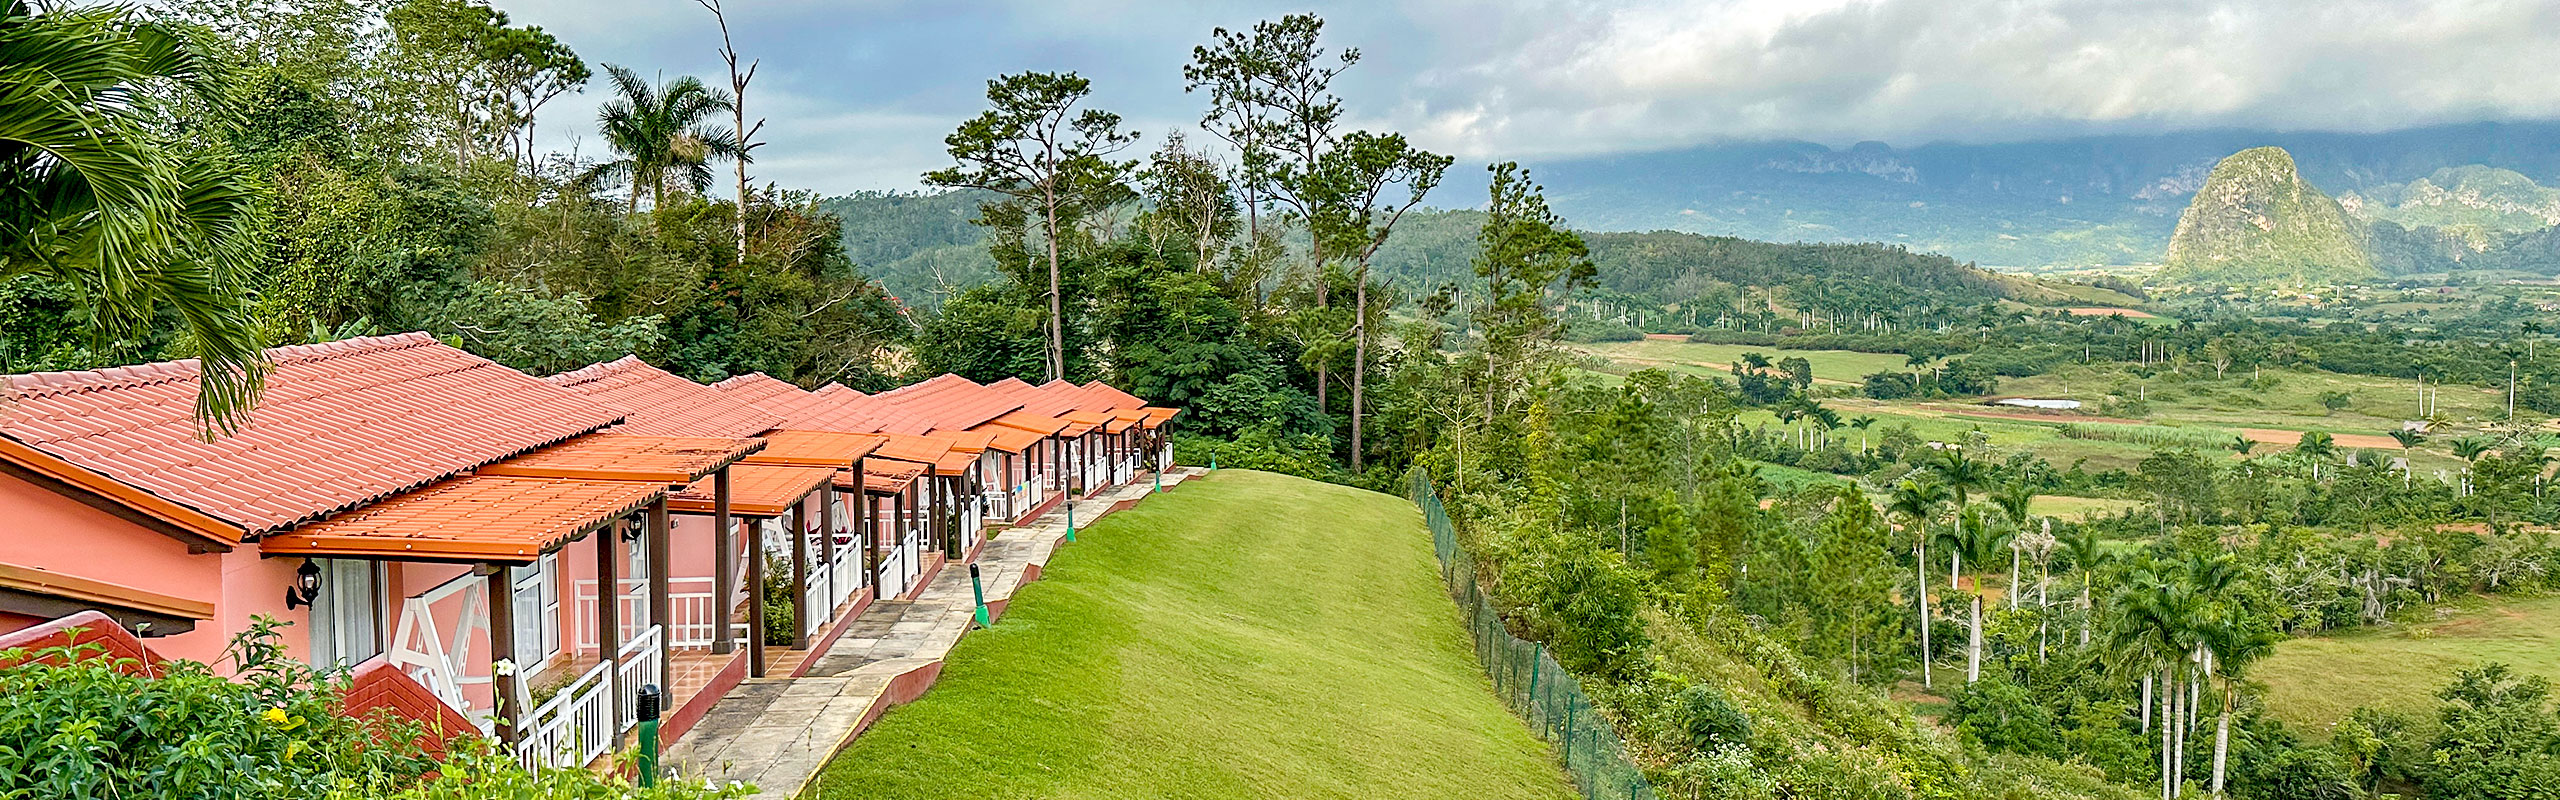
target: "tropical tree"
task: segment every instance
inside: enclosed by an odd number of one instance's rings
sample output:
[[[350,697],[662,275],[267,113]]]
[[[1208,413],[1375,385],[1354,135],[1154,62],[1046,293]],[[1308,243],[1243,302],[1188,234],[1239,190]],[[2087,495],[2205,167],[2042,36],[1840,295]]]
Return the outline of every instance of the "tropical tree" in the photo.
[[[1946,488],[1937,483],[1906,479],[1894,488],[1886,509],[1889,515],[1901,517],[1915,539],[1915,568],[1917,572],[1917,605],[1920,622],[1921,660],[1925,687],[1933,687],[1932,654],[1930,650],[1930,612],[1926,575],[1927,566],[1926,547],[1929,535],[1929,523],[1949,497]]]
[[[1375,134],[1360,130],[1344,137],[1337,147],[1320,158],[1315,169],[1293,174],[1282,183],[1294,193],[1317,200],[1308,223],[1328,250],[1352,264],[1355,293],[1351,331],[1354,355],[1351,380],[1351,467],[1356,472],[1364,468],[1364,422],[1367,398],[1365,380],[1370,359],[1371,321],[1369,266],[1379,248],[1387,242],[1394,226],[1423,200],[1455,160],[1411,146],[1400,133]],[[1533,183],[1528,193],[1544,204]]]
[[[709,164],[718,159],[745,156],[736,132],[705,123],[715,115],[735,111],[735,100],[726,92],[710,87],[693,76],[682,76],[669,83],[654,84],[628,68],[607,63],[607,77],[615,96],[598,109],[600,135],[620,158],[590,167],[583,180],[590,185],[625,183],[630,187],[627,209],[635,214],[642,191],[648,192],[654,207],[663,207],[670,185],[697,193],[705,192],[714,180]]]
[[[147,328],[164,309],[184,324],[182,347],[200,358],[195,412],[208,434],[236,429],[262,389],[266,366],[241,284],[252,261],[253,189],[240,170],[178,142],[168,123],[181,101],[221,108],[227,85],[217,61],[168,28],[140,19],[123,5],[73,6],[41,11],[23,0],[0,0],[0,279],[39,274],[73,285],[90,309],[93,333],[102,344]]]
[[[1062,292],[1061,241],[1085,218],[1132,196],[1126,180],[1137,164],[1111,158],[1137,140],[1137,133],[1121,130],[1122,117],[1104,110],[1078,107],[1092,93],[1091,81],[1075,73],[1028,72],[1001,76],[988,82],[989,110],[963,123],[943,141],[955,165],[924,174],[924,183],[943,187],[980,189],[1003,195],[1003,201],[981,205],[979,223],[998,230],[1001,250],[1018,251],[1035,224],[1045,251],[1049,313],[1048,377],[1054,381],[1065,377],[1064,317]]]
[[[2469,462],[2476,463],[2493,448],[2493,442],[2488,438],[2474,435],[2457,438],[2451,442],[2451,448],[2456,455]]]
[[[2084,647],[2090,644],[2094,613],[2093,598],[2094,579],[2098,570],[2113,559],[2096,530],[2085,525],[2065,531],[2059,538],[2064,553],[2069,556],[2081,580],[2079,604],[2083,617],[2078,643]]]
[[[2199,629],[2201,642],[2209,654],[2209,674],[2219,684],[2221,705],[2216,723],[2214,753],[2211,769],[2210,791],[2217,800],[2225,796],[2231,718],[2243,686],[2243,677],[2248,666],[2272,653],[2280,637],[2264,620],[2250,615],[2238,607],[2226,604],[2218,610],[2218,616]]]
[[[1954,495],[1955,505],[1960,508],[1968,504],[1970,492],[1990,488],[1993,477],[1990,464],[1968,456],[1961,445],[1950,443],[1934,453],[1927,465]]]

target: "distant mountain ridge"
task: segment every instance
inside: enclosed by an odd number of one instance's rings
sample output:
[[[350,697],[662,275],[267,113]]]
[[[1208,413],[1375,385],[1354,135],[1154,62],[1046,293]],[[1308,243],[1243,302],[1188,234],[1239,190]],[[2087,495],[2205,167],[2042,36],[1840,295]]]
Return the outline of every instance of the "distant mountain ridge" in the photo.
[[[2142,135],[2095,136],[1995,144],[1929,144],[1904,149],[1867,141],[1842,149],[1801,141],[1731,143],[1672,151],[1531,162],[1558,210],[1578,228],[1597,230],[1673,230],[1774,241],[1882,242],[2003,267],[2158,263],[2185,207],[2221,158],[2255,146],[2280,146],[2291,153],[2301,176],[2322,189],[2364,201],[2450,168],[2473,166],[2503,170],[2543,184],[2560,185],[2560,122],[2464,124],[2378,133],[2211,130]]]

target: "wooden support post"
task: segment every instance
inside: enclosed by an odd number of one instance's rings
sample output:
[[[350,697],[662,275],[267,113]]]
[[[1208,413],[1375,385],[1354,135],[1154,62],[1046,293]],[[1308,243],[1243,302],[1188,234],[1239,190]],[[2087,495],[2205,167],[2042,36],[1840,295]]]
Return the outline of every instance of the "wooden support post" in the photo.
[[[714,630],[712,634],[713,653],[725,654],[735,651],[735,639],[732,618],[735,608],[730,604],[738,592],[735,528],[730,508],[731,494],[730,470],[724,466],[714,475],[714,550],[715,582],[712,610]]]
[[[819,565],[825,576],[828,589],[826,596],[831,605],[821,612],[827,614],[831,623],[835,611],[834,604],[841,587],[835,585],[838,577],[834,568],[836,557],[836,494],[831,484],[820,489],[820,519],[819,530],[821,547]]]
[[[870,495],[866,487],[855,495],[861,500],[862,510],[857,516],[859,527],[859,539],[864,549],[865,584],[872,587],[875,599],[882,599],[878,592],[879,582],[878,571],[882,564],[879,516],[880,498]]]
[[[610,663],[618,657],[621,643],[620,626],[618,558],[622,520],[618,519],[590,534],[596,558],[598,587],[597,620],[598,663]],[[627,710],[621,707],[620,692],[612,700],[614,720],[617,726]]]
[[[749,656],[750,676],[759,678],[766,677],[764,622],[767,611],[763,586],[766,566],[760,528],[754,520],[742,520],[740,533],[746,541],[746,578],[748,587],[749,609],[748,639],[746,643]]]
[[[511,664],[516,651],[512,584],[508,568],[482,564],[475,569],[484,575],[487,582],[489,625],[488,635],[492,662],[507,661],[513,666],[505,669],[492,668],[493,703],[496,734],[506,755],[511,758],[521,737],[517,724],[524,711],[517,702],[518,693],[517,674],[524,666]]]
[[[793,648],[806,649],[809,640],[807,633],[814,610],[809,605],[807,592],[809,584],[807,509],[811,495],[805,496],[790,509],[786,522],[790,545],[792,589]]]
[[[671,520],[666,499],[662,496],[650,504],[647,514],[647,550],[649,598],[649,622],[658,629],[660,674],[665,680],[673,680],[672,658],[673,646],[671,583]]]
[[[947,514],[948,508],[945,498],[949,487],[936,468],[928,465],[926,490],[929,502],[930,524],[938,547],[949,559],[958,557],[956,536]]]

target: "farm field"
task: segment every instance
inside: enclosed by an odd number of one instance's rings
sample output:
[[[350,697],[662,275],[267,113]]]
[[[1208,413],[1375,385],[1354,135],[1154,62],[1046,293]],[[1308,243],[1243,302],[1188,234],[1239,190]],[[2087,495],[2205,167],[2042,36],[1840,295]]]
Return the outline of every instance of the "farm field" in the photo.
[[[2252,668],[2251,677],[2268,685],[2267,705],[2277,716],[2318,736],[2357,707],[2369,706],[2425,715],[2438,705],[2434,693],[2450,682],[2457,670],[2489,661],[2503,661],[2521,672],[2560,680],[2560,597],[2497,600],[2435,621],[2290,640],[2280,644],[2275,654]]]
[[[1429,536],[1414,505],[1397,497],[1278,475],[1230,469],[1202,478],[1096,523],[1054,557],[1041,580],[1023,587],[997,625],[962,639],[934,690],[916,703],[893,710],[834,760],[806,796],[814,798],[1119,798],[1123,797],[1561,799],[1570,792],[1548,749],[1494,697],[1440,580]]]
[[[2051,413],[1987,406],[1963,400],[1873,400],[1854,393],[1859,377],[1875,371],[1908,371],[1900,355],[1839,351],[1800,350],[1651,340],[1577,346],[1606,362],[1596,374],[1622,373],[1650,367],[1697,375],[1730,376],[1729,364],[1744,353],[1757,352],[1771,360],[1803,356],[1814,366],[1816,394],[1845,417],[1874,416],[1868,437],[1899,424],[1924,440],[1955,441],[1978,429],[1995,447],[2031,449],[2062,470],[2083,461],[2088,469],[2131,468],[2165,441],[2230,453],[2228,442],[2244,437],[2257,442],[2253,456],[2278,452],[2294,445],[2305,430],[2331,433],[2340,448],[2377,450],[2397,458],[2400,447],[2388,434],[2418,415],[2414,382],[2298,369],[2264,369],[2257,380],[2239,369],[2216,379],[2207,366],[2156,375],[2146,382],[2115,368],[2068,367],[2054,374],[2001,379],[1998,395],[2081,400],[2087,412]],[[2450,440],[2505,419],[2503,391],[2479,386],[2437,387],[2433,402],[2442,427],[2409,455],[2419,476],[2459,471],[2465,464],[2451,453]],[[2110,401],[2146,397],[2142,419],[2101,416]],[[2062,429],[2075,422],[2092,429],[2109,424],[2129,424],[2125,430],[2088,430],[2075,437]],[[1744,426],[1777,425],[1766,411],[1742,415]],[[2345,393],[2345,406],[2332,410],[2323,403],[2324,394]],[[1834,440],[1856,441],[1859,432],[1845,429],[1833,432]],[[2519,417],[2548,426],[2548,420],[2528,412]]]

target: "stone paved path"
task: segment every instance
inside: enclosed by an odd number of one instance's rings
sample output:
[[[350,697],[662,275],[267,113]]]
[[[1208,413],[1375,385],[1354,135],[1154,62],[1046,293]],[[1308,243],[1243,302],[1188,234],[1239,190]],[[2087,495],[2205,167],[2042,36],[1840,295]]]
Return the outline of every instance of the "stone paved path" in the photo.
[[[788,800],[797,796],[831,757],[888,709],[919,697],[938,676],[948,652],[974,624],[974,598],[965,564],[945,567],[915,600],[874,602],[800,678],[749,679],[720,700],[684,740],[670,749],[669,759],[678,775],[720,781],[755,783],[757,800]],[[999,613],[1019,586],[1035,578],[1067,531],[1063,509],[1036,518],[1030,525],[1004,530],[986,544],[978,559],[990,609]],[[1153,491],[1153,481],[1143,474],[1140,480],[1077,503],[1080,529],[1118,505],[1136,503]],[[1177,467],[1164,475],[1167,490],[1203,471]]]

